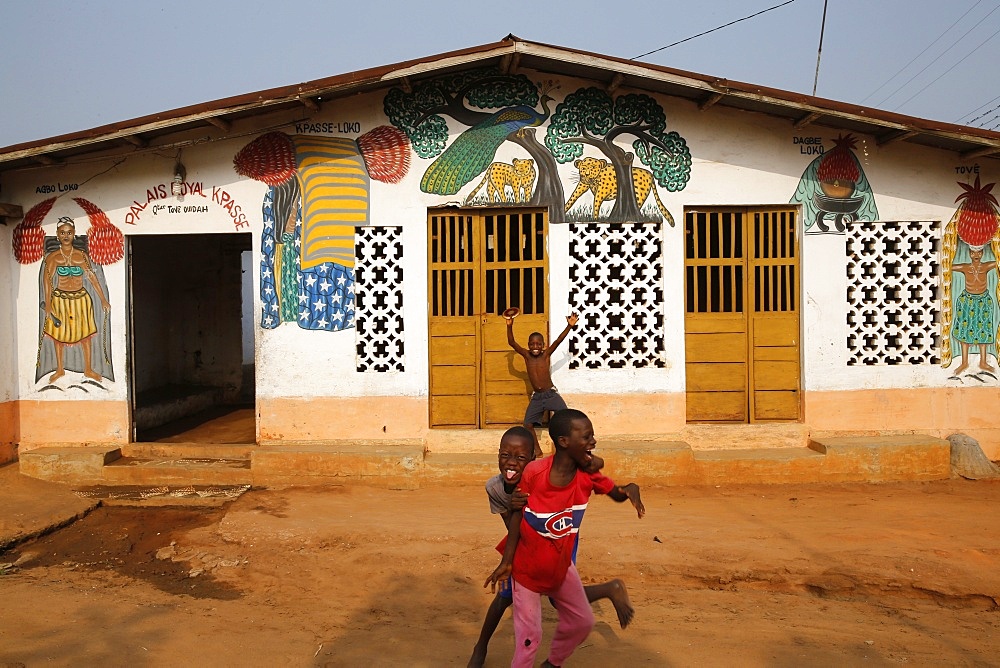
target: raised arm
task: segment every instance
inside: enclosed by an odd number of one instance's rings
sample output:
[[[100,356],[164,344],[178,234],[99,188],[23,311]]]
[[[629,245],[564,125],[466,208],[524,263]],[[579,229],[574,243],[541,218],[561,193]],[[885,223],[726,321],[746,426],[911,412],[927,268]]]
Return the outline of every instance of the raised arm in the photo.
[[[562,342],[566,337],[571,329],[575,327],[578,321],[578,315],[574,313],[567,317],[567,325],[558,337],[551,344],[546,351],[547,354],[551,354]]]
[[[515,340],[513,332],[513,317],[505,317],[506,323],[507,341],[509,346],[524,357],[528,357],[528,351]]]

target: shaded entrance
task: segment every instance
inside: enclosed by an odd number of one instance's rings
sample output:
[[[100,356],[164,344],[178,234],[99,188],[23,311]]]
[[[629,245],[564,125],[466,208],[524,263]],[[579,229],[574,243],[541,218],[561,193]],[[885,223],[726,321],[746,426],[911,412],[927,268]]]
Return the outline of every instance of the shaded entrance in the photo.
[[[136,235],[129,237],[130,339],[132,441],[232,442],[235,434],[254,442],[254,413],[253,330],[252,309],[243,307],[245,302],[252,302],[252,282],[248,259],[251,252],[251,234]],[[208,425],[225,417],[226,428],[210,429]]]

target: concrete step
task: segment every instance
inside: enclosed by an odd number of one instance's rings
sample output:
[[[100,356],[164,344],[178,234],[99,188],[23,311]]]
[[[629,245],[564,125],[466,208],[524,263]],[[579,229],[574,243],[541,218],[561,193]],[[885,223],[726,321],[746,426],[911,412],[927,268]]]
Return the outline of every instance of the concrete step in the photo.
[[[898,434],[894,435],[816,437],[808,447],[823,455],[823,473],[826,480],[840,482],[884,482],[900,480],[935,480],[949,477],[951,473],[951,446],[948,440],[920,434]]]
[[[342,484],[366,484],[406,489],[435,484],[480,485],[497,472],[496,443],[500,434],[492,433],[480,444],[484,452],[425,451],[423,443],[349,442],[296,443],[264,446],[241,445],[221,446],[150,444],[122,446],[46,447],[21,453],[20,472],[33,477],[78,485],[137,486],[250,485],[260,487]],[[874,482],[945,479],[950,476],[950,445],[947,440],[916,434],[815,437],[807,447],[710,448],[698,451],[685,441],[606,437],[599,442],[597,451],[606,461],[604,472],[619,483],[633,481],[643,485],[712,485],[758,483]]]
[[[430,485],[442,483],[462,485],[484,485],[487,480],[498,473],[498,461],[496,453],[447,453],[428,452],[425,457],[420,475],[421,483]]]
[[[103,472],[105,466],[121,457],[121,450],[118,446],[106,445],[85,446],[64,444],[54,444],[19,453],[19,470],[22,474],[39,479],[72,484],[97,484],[103,481]]]
[[[131,457],[121,457],[105,466],[103,472],[103,483],[112,486],[217,485],[249,485],[252,480],[250,458],[223,459],[215,458],[179,458],[147,459]]]
[[[261,446],[251,453],[251,467],[254,486],[277,486],[356,483],[365,483],[407,489],[417,488],[425,454],[423,444],[388,444],[377,442],[326,442],[322,443],[292,443],[281,445]]]
[[[171,443],[167,442],[151,442],[147,443],[132,443],[121,446],[122,456],[135,458],[150,459],[175,459],[179,458],[194,459],[212,458],[223,459],[249,459],[251,454],[258,446],[254,443],[230,444],[221,444],[190,442]]]
[[[808,426],[800,423],[757,423],[753,424],[687,424],[677,439],[688,443],[694,451],[711,450],[762,449],[781,448],[806,448],[809,444],[810,432]]]
[[[691,480],[693,484],[713,485],[730,484],[734,481],[745,483],[806,483],[822,481],[822,466],[824,457],[815,451],[805,447],[795,448],[778,448],[738,449],[699,451],[693,453]]]
[[[424,441],[426,450],[430,453],[459,453],[496,454],[502,434],[511,424],[497,428],[475,429],[430,429]],[[547,434],[539,428],[538,436],[542,443],[549,443]]]

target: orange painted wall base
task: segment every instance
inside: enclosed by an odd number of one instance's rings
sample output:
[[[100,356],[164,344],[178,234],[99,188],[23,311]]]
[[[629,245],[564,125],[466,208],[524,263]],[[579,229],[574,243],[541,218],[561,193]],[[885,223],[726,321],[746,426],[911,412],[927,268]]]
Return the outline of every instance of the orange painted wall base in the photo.
[[[20,429],[19,439],[21,452],[51,444],[123,444],[129,441],[128,403],[121,401],[19,401],[15,403]]]
[[[16,402],[2,402],[0,406],[0,466],[15,460],[17,455],[17,445],[20,441],[20,430],[19,417]]]
[[[1000,459],[1000,411],[997,406],[1000,395],[995,387],[965,387],[961,388],[927,388],[841,391],[835,392],[806,392],[804,399],[806,421],[813,437],[827,435],[863,435],[921,433],[944,438],[956,433],[963,433],[977,440],[988,458],[992,460]]]

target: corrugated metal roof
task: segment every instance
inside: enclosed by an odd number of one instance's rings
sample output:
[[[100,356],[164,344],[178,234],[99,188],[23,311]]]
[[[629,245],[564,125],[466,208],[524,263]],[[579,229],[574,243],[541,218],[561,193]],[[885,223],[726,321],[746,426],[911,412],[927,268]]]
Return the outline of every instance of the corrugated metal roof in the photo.
[[[703,109],[718,105],[785,118],[795,127],[814,125],[873,136],[878,145],[902,141],[953,151],[963,160],[1000,156],[1000,132],[922,119],[832,100],[603,55],[529,41],[510,35],[497,42],[390,65],[193,105],[78,132],[0,148],[0,171],[30,168],[152,149],[174,148],[239,135],[243,125],[247,133],[260,131],[260,118],[294,109],[301,109],[304,120],[336,98],[398,86],[407,87],[420,80],[474,67],[495,66],[507,72],[522,68],[556,75],[578,77],[605,83],[609,90],[625,86],[690,100]],[[287,124],[286,114],[281,115],[281,124]]]

